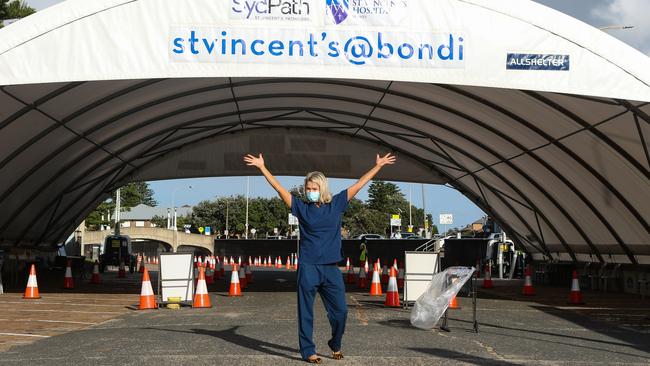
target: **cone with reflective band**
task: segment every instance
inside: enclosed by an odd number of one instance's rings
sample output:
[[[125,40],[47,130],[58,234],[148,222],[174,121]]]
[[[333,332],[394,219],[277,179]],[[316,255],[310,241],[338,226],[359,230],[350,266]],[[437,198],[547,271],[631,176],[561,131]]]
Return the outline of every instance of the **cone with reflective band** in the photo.
[[[358,282],[358,288],[361,289],[366,289],[368,285],[367,280],[367,276],[366,271],[364,267],[360,267],[359,269]]]
[[[237,269],[234,265],[231,274],[231,279],[230,283],[229,296],[240,296],[242,295],[241,290],[241,286],[240,286],[238,270]]]
[[[380,280],[379,270],[374,270],[373,273],[372,281],[370,289],[370,295],[373,296],[380,296],[383,294],[381,285]]]
[[[97,260],[96,260],[94,265],[91,279],[91,283],[94,284],[101,284],[101,279],[99,273],[99,264]]]
[[[525,271],[525,281],[524,286],[522,290],[522,294],[528,296],[530,296],[535,295],[535,291],[532,285],[531,272],[530,266],[528,266]]]
[[[246,266],[245,271],[245,276],[247,284],[249,284],[253,283],[253,276],[251,268],[251,266]]]
[[[389,275],[388,269],[386,265],[384,265],[382,270],[381,281],[382,284],[386,284],[388,283]]]
[[[350,266],[349,267],[347,273],[347,283],[350,284],[354,284],[355,282],[355,278],[354,267]]]
[[[350,261],[349,257],[347,257],[346,264],[346,266],[345,271],[349,273],[350,267]]]
[[[118,272],[118,278],[125,278],[126,276],[126,272],[125,265],[123,260],[121,260]]]
[[[449,309],[460,309],[457,299],[455,294],[450,301],[449,305]]]
[[[483,284],[482,287],[486,289],[489,289],[494,287],[493,284],[493,282],[491,278],[491,273],[490,266],[488,265],[486,265],[485,270],[485,276],[483,280]]]
[[[210,308],[212,307],[207,288],[205,270],[202,266],[199,270],[199,276],[195,294],[194,297],[192,307],[195,308]]]
[[[400,307],[399,293],[398,291],[396,275],[396,271],[394,267],[391,267],[390,272],[388,285],[387,289],[385,302],[385,306],[390,307]]]
[[[214,272],[212,269],[212,264],[209,257],[207,259],[206,257],[205,270],[205,279],[206,285],[209,285],[214,283]],[[199,272],[199,276],[200,278],[200,274]]]
[[[297,254],[294,258],[293,267],[294,270],[297,270],[298,268],[298,259]]]
[[[253,264],[253,262],[250,255],[248,258],[247,266],[252,266]]]
[[[398,265],[397,259],[395,258],[394,260],[393,267],[393,269],[394,267],[397,272],[399,270]]]
[[[397,277],[397,281],[398,289],[402,289],[404,286],[404,270],[403,268],[399,268]]]
[[[72,261],[68,259],[65,273],[64,282],[64,288],[67,289],[73,289],[74,287],[74,282],[73,280],[71,267]]]
[[[147,269],[145,268],[143,276],[141,291],[139,309],[141,310],[152,309],[156,309],[157,306],[150,279],[149,274]]]
[[[287,260],[285,265],[285,269],[290,270],[291,268],[291,261],[289,256],[288,255]]]
[[[26,289],[23,296],[24,299],[41,299],[39,292],[37,282],[36,272],[34,263],[31,266]]]
[[[245,271],[243,267],[239,267],[238,276],[239,274],[239,280],[241,288],[241,290],[243,290],[247,288],[247,283],[246,278]]]
[[[569,298],[569,304],[576,305],[583,305],[584,303],[582,297],[581,291],[579,285],[579,281],[577,271],[573,271],[573,276],[571,290]]]

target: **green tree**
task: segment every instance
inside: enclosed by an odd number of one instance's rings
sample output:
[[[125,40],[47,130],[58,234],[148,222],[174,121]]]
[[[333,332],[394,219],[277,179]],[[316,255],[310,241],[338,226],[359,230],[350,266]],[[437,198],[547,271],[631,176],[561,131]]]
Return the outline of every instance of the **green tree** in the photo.
[[[0,0],[0,27],[2,27],[2,20],[10,18],[8,16],[8,4],[9,0]]]
[[[153,190],[150,189],[148,183],[144,182],[132,182],[122,187],[120,192],[121,198],[121,204],[122,210],[128,211],[132,208],[140,204],[146,204],[150,206],[156,206],[157,202],[153,198]],[[86,226],[91,230],[98,230],[101,225],[114,225],[108,217],[114,215],[116,195],[116,191],[112,191],[110,199],[100,203],[97,208],[90,213],[86,219]]]
[[[36,10],[28,5],[24,0],[15,0],[7,4],[6,11],[6,19],[10,19],[23,18],[28,16],[36,12]]]

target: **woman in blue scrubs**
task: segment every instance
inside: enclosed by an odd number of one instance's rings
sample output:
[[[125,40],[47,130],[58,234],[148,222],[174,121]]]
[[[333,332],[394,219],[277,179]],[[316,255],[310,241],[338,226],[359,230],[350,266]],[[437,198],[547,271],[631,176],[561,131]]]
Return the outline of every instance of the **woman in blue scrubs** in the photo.
[[[313,302],[318,291],[324,304],[332,330],[332,336],[328,343],[334,359],[342,359],[341,343],[347,317],[347,306],[345,296],[345,288],[342,277],[337,265],[343,258],[341,244],[341,221],[343,213],[348,208],[348,203],[380,170],[385,165],[393,164],[397,158],[389,153],[382,157],[377,154],[376,164],[353,185],[335,195],[330,194],[327,178],[320,172],[312,172],[306,175],[304,186],[307,202],[292,196],[277,180],[265,166],[262,154],[257,157],[249,154],[243,158],[247,165],[257,167],[299,221],[300,237],[300,252],[297,279],[299,334],[300,353],[303,359],[311,363],[321,363],[321,359],[317,356],[315,344],[313,342]]]

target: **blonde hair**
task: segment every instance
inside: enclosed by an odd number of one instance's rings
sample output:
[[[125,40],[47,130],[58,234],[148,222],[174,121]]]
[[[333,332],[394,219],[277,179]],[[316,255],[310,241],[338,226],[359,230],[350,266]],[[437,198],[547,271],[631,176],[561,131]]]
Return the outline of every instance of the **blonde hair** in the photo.
[[[319,203],[329,203],[332,199],[332,195],[329,190],[328,184],[328,180],[322,172],[315,171],[307,174],[304,183],[304,188],[305,192],[307,191],[306,184],[310,181],[318,185],[320,192]]]

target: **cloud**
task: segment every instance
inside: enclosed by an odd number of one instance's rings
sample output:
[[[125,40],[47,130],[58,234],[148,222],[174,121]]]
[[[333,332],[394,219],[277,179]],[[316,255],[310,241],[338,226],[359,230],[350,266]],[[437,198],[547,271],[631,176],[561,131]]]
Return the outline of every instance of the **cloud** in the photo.
[[[606,4],[600,5],[592,9],[591,14],[595,19],[599,19],[603,22],[602,26],[615,25],[631,25],[635,28],[623,30],[608,30],[611,35],[616,37],[647,54],[650,55],[650,23],[648,20],[648,14],[650,14],[650,1],[646,0],[609,0]]]

